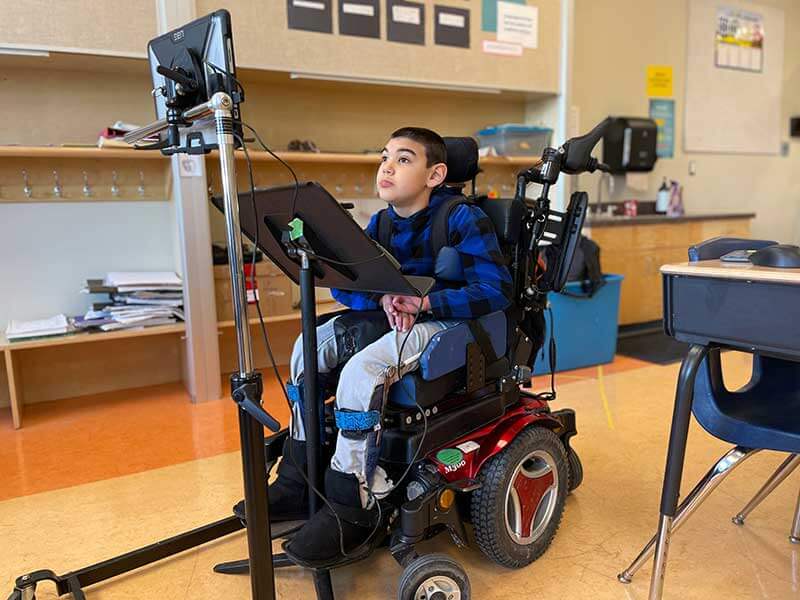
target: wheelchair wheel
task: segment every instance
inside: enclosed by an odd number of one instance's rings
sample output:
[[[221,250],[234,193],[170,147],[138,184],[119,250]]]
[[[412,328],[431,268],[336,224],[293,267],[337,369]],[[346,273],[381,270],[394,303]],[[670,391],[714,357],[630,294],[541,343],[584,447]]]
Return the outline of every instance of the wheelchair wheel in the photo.
[[[508,446],[484,465],[478,477],[482,484],[473,494],[471,502],[471,516],[478,545],[484,554],[498,564],[512,568],[524,567],[539,558],[549,546],[560,524],[569,483],[569,469],[567,453],[560,439],[551,431],[543,427],[531,426],[521,431]]]
[[[470,600],[470,585],[466,574],[461,566],[455,560],[444,554],[430,554],[417,557],[406,567],[401,577],[398,589],[398,600]]]
[[[570,493],[576,489],[581,485],[583,478],[583,469],[581,461],[574,449],[568,448],[567,453],[569,472],[569,480],[568,493]]]

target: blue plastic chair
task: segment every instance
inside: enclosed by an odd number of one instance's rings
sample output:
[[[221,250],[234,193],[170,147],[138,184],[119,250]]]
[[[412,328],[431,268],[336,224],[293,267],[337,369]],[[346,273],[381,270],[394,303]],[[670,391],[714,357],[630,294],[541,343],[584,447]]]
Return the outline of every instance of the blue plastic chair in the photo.
[[[679,505],[672,522],[673,534],[723,480],[746,459],[761,450],[773,450],[790,454],[742,511],[731,520],[741,526],[747,515],[783,481],[800,463],[800,363],[754,354],[752,374],[749,382],[737,391],[730,391],[725,387],[720,360],[720,348],[707,348],[696,375],[693,390],[692,413],[700,425],[711,435],[735,445],[732,449],[723,455]],[[713,259],[733,250],[759,248],[773,242],[717,238],[690,248],[689,255],[692,261]],[[657,537],[655,535],[628,568],[617,576],[622,583],[629,583],[633,576],[654,553]],[[800,543],[800,497],[798,499],[790,540],[794,543]]]

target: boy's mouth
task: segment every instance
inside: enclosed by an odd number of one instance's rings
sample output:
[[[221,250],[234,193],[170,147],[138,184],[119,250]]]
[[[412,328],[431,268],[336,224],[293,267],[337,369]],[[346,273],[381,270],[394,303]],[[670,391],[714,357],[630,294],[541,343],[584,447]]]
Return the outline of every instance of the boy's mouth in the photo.
[[[388,188],[393,186],[395,184],[391,181],[386,179],[379,181],[379,186],[382,188]]]

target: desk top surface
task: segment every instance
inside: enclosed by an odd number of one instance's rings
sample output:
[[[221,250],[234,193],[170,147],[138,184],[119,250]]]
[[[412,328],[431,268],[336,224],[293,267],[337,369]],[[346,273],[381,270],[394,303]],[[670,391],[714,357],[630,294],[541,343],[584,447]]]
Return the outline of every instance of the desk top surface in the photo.
[[[785,269],[761,267],[748,263],[739,263],[723,262],[719,260],[709,260],[705,261],[690,262],[662,265],[661,274],[707,277],[725,279],[736,279],[800,285],[800,269]]]

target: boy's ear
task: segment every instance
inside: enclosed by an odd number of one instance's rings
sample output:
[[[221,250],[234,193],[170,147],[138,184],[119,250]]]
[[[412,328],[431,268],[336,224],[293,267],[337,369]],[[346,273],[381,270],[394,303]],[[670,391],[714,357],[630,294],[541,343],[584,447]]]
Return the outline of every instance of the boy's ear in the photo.
[[[428,187],[434,188],[444,183],[447,175],[447,165],[444,163],[437,163],[430,168],[427,184]]]

